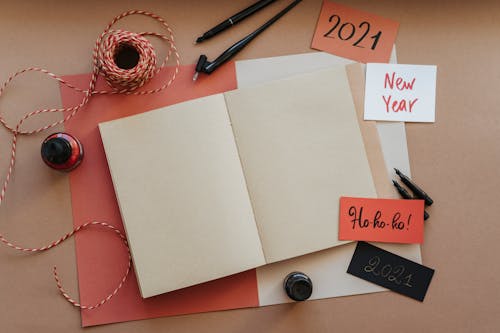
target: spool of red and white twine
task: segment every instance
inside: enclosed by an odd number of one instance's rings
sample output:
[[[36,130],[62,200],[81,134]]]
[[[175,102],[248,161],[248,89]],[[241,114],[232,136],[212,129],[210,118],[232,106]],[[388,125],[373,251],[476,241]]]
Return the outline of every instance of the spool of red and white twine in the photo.
[[[63,123],[75,116],[89,101],[93,95],[115,94],[138,95],[144,95],[156,93],[170,86],[178,74],[180,65],[179,56],[175,46],[173,34],[168,24],[161,17],[149,12],[138,10],[131,10],[116,16],[108,25],[97,39],[93,50],[92,59],[93,66],[91,78],[87,89],[78,88],[67,82],[63,78],[44,69],[35,67],[30,67],[16,72],[9,77],[0,88],[0,97],[2,96],[6,88],[13,79],[26,72],[41,72],[82,94],[82,101],[75,106],[64,108],[41,109],[25,114],[14,127],[9,125],[0,113],[0,122],[6,129],[12,133],[12,141],[10,161],[0,194],[0,206],[4,203],[9,182],[13,175],[16,158],[16,144],[20,136],[39,133]],[[66,300],[75,306],[84,309],[96,309],[110,300],[121,288],[129,275],[131,267],[131,255],[126,237],[119,229],[105,222],[89,221],[77,227],[57,240],[43,247],[33,248],[19,246],[8,240],[0,232],[0,241],[12,248],[20,251],[32,253],[46,251],[58,245],[78,232],[90,226],[100,226],[115,233],[123,241],[128,255],[128,265],[125,273],[115,289],[108,295],[94,305],[82,305],[67,294],[63,287],[54,265],[53,272],[57,287]],[[141,15],[149,17],[159,22],[167,30],[165,34],[150,32],[135,33],[122,30],[111,30],[112,26],[118,21],[129,15]],[[33,130],[22,130],[21,126],[28,119],[40,114],[58,112],[63,114],[63,119]],[[138,90],[161,70],[173,56],[175,63],[175,67],[168,81],[159,87],[147,90]],[[168,51],[161,64],[157,66],[157,57],[153,46],[146,37],[156,37],[164,41],[168,46]],[[132,66],[118,66],[116,55],[125,48],[131,50],[138,57]],[[108,90],[94,90],[99,75],[103,76],[110,87]]]

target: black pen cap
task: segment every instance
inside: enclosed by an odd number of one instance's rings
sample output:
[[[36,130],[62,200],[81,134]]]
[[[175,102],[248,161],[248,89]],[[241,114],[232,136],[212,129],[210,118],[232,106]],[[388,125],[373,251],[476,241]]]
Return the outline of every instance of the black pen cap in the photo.
[[[288,274],[284,281],[284,287],[285,291],[290,298],[296,301],[302,301],[306,300],[312,295],[313,285],[311,280],[308,276],[303,273],[299,272],[293,272]]]

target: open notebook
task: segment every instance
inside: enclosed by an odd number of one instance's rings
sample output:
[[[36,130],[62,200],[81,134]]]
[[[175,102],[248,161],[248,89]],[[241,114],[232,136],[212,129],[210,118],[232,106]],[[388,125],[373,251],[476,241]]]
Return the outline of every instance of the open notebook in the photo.
[[[346,243],[338,240],[338,205],[340,196],[376,197],[375,190],[359,128],[344,66],[268,83],[257,87],[236,90],[186,102],[130,117],[103,123],[99,126],[120,210],[130,244],[135,268],[142,296],[149,297],[226,276],[252,268]]]

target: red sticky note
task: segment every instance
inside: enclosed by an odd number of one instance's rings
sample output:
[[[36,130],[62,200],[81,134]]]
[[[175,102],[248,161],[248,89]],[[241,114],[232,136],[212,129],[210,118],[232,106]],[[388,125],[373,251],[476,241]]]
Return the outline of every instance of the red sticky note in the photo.
[[[423,243],[424,205],[424,200],[418,200],[376,199],[370,198],[340,197],[339,222],[339,240],[356,240],[399,243]]]
[[[397,34],[399,23],[393,20],[328,1],[324,1],[312,42],[312,48],[328,52],[329,53],[364,63],[372,62],[381,63],[388,63]]]

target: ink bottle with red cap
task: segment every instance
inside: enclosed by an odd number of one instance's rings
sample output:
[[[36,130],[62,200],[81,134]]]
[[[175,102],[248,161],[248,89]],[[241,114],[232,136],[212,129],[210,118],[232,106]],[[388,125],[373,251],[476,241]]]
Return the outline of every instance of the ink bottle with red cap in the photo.
[[[62,171],[70,171],[76,168],[82,162],[84,154],[82,144],[72,135],[60,132],[49,135],[43,142],[41,148],[41,155],[44,162],[51,168]]]

